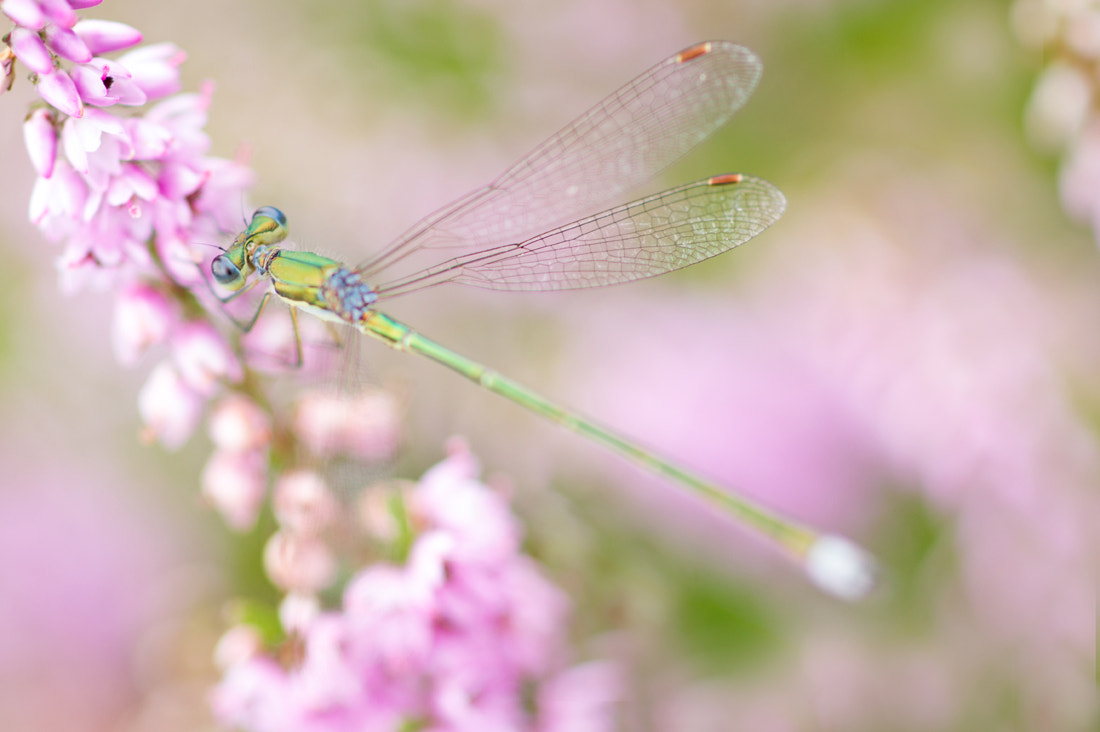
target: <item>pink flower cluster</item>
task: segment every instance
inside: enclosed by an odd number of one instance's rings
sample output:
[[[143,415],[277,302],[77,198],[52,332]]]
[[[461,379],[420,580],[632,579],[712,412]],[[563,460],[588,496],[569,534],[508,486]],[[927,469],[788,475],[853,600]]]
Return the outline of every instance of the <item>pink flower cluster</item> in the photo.
[[[520,531],[503,496],[477,481],[478,465],[462,447],[426,474],[406,498],[416,537],[405,564],[377,563],[355,575],[345,589],[342,609],[296,620],[302,656],[289,669],[261,650],[255,635],[242,625],[226,634],[218,651],[227,673],[214,695],[214,709],[221,722],[237,728],[267,732],[286,730],[526,730],[596,732],[612,728],[612,708],[619,695],[617,674],[610,664],[598,661],[566,669],[562,656],[567,600],[519,550]],[[534,709],[525,706],[525,693],[536,688]]]
[[[288,670],[263,653],[254,631],[243,625],[229,631],[218,648],[227,672],[213,699],[222,722],[247,729],[392,729],[409,724],[442,729],[605,730],[611,726],[610,705],[618,696],[615,672],[604,662],[564,668],[566,599],[519,550],[520,530],[505,501],[476,480],[476,462],[462,449],[426,476],[409,499],[407,514],[413,525],[378,532],[380,540],[411,548],[405,564],[376,564],[356,574],[345,589],[342,612],[322,612],[319,594],[336,580],[339,561],[327,537],[346,515],[322,477],[309,467],[317,461],[345,458],[357,462],[386,458],[396,449],[401,405],[389,394],[375,390],[351,399],[315,391],[286,400],[268,394],[255,364],[208,319],[195,243],[213,243],[240,226],[239,207],[253,173],[237,162],[210,157],[205,125],[212,92],[177,94],[182,53],[171,43],[130,51],[115,60],[101,56],[139,44],[142,34],[123,24],[77,19],[75,11],[99,0],[2,0],[0,10],[16,24],[0,57],[4,90],[14,81],[16,61],[29,68],[41,100],[24,125],[26,147],[38,177],[30,203],[30,218],[52,240],[65,245],[59,263],[66,290],[92,283],[116,292],[112,337],[116,358],[127,367],[139,364],[156,345],[168,353],[152,370],[138,398],[147,438],[173,449],[186,443],[210,405],[208,431],[215,449],[202,474],[202,495],[237,531],[253,528],[272,482],[271,505],[278,525],[263,552],[265,573],[284,595],[279,615],[283,628],[304,647],[302,661]],[[368,504],[359,524],[386,523]],[[534,710],[527,694],[538,689]]]
[[[3,89],[12,84],[16,59],[30,70],[43,105],[32,109],[24,125],[25,146],[38,176],[30,202],[30,218],[51,240],[65,243],[59,264],[63,289],[71,291],[88,282],[117,291],[113,340],[118,359],[131,366],[154,344],[168,343],[172,357],[154,369],[140,396],[140,408],[150,436],[170,447],[179,447],[197,427],[204,402],[217,392],[221,383],[240,379],[244,369],[223,336],[205,320],[186,318],[171,285],[196,283],[199,276],[190,247],[197,241],[214,241],[235,225],[243,192],[253,177],[246,165],[205,155],[211,144],[203,130],[212,91],[208,85],[201,94],[177,94],[183,53],[171,43],[134,49],[114,60],[102,55],[130,48],[143,40],[139,31],[120,23],[98,20],[78,20],[75,11],[98,4],[97,0],[3,0],[0,8],[17,26],[5,37]],[[132,109],[124,115],[115,112],[120,106]]]

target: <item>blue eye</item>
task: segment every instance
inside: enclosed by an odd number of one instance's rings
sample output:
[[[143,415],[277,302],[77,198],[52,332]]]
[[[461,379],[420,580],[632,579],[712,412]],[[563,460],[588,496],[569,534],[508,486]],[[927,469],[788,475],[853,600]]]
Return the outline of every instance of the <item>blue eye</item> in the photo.
[[[240,269],[235,265],[224,255],[219,255],[211,261],[211,273],[217,283],[224,286],[228,286],[239,280],[241,277]]]
[[[264,206],[257,209],[253,216],[253,220],[257,217],[264,217],[272,219],[277,222],[280,227],[285,227],[287,222],[285,215],[282,211],[275,207],[271,206]]]

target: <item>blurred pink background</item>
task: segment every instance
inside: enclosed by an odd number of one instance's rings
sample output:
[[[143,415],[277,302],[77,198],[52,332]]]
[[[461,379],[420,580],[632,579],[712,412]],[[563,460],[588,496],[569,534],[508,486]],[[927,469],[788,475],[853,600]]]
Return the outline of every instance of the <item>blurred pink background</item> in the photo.
[[[708,508],[431,364],[363,344],[362,378],[398,391],[408,408],[405,444],[391,474],[412,479],[441,457],[445,438],[462,433],[487,468],[513,484],[532,550],[571,597],[579,651],[621,659],[632,681],[621,715],[625,729],[878,730],[1083,729],[1096,722],[1095,658],[1100,396],[1100,261],[1090,232],[1063,214],[1058,197],[1057,158],[1029,147],[1022,128],[1029,91],[1045,60],[1013,37],[1004,3],[684,2],[645,1],[350,3],[148,3],[108,0],[83,15],[122,21],[186,49],[185,87],[217,82],[209,130],[220,156],[247,148],[260,181],[241,217],[261,203],[282,207],[298,245],[355,262],[422,216],[494,176],[533,145],[642,70],[685,45],[710,37],[739,41],[762,56],[766,72],[755,96],[730,125],[661,180],[668,185],[733,170],[768,178],[786,193],[789,211],[776,226],[738,251],[659,280],[591,292],[521,296],[445,287],[395,302],[392,313],[437,339],[801,520],[856,536],[883,559],[888,576],[880,596],[854,607],[820,596],[793,569]],[[204,702],[225,605],[237,596],[272,598],[259,567],[260,535],[234,537],[199,499],[199,474],[210,443],[201,435],[177,454],[140,444],[136,397],[150,364],[126,371],[110,356],[110,297],[58,294],[53,250],[25,218],[33,174],[22,145],[21,122],[32,93],[22,77],[0,101],[0,252],[0,557],[0,729],[157,730],[214,728]]]

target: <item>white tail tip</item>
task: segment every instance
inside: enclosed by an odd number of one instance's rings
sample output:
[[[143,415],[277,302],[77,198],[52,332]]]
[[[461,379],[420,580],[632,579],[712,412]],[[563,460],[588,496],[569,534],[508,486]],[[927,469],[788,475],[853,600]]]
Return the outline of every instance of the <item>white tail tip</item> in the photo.
[[[859,546],[841,536],[825,535],[816,540],[806,553],[805,560],[806,570],[812,581],[821,589],[833,595],[846,600],[855,600],[866,596],[876,585],[879,573],[877,563],[873,557]]]

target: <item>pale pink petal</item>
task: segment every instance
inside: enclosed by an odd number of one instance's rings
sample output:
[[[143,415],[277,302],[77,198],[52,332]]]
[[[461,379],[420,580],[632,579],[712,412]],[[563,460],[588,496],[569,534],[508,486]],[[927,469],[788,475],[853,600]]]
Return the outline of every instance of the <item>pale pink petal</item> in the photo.
[[[101,71],[93,67],[84,64],[73,67],[70,73],[75,86],[81,98],[85,103],[97,106],[109,106],[115,103],[115,97],[110,94],[104,82],[104,76]]]
[[[161,158],[167,151],[172,139],[171,133],[163,126],[140,117],[126,120],[128,133],[134,148],[134,159],[141,160],[155,160]]]
[[[283,590],[313,593],[323,590],[335,579],[337,563],[330,549],[319,539],[297,535],[280,529],[268,540],[264,550],[264,565],[266,573],[272,583]]]
[[[190,157],[197,158],[209,149],[210,141],[203,128],[206,124],[212,91],[211,85],[203,84],[203,94],[176,94],[157,104],[146,112],[146,119],[152,122],[161,124],[172,133],[175,140],[174,150],[178,153],[187,153]]]
[[[199,393],[207,396],[211,395],[222,381],[239,381],[243,374],[240,362],[223,336],[205,321],[192,321],[177,329],[173,337],[173,356],[181,376],[188,385]]]
[[[410,511],[423,523],[434,528],[445,530],[456,538],[462,558],[467,561],[494,562],[514,554],[519,542],[519,528],[504,497],[468,476],[471,470],[476,470],[476,463],[466,454],[460,453],[437,465],[424,476],[411,496]]]
[[[140,106],[146,103],[148,97],[145,91],[136,82],[131,79],[123,78],[113,78],[110,88],[111,93],[117,98],[117,103],[126,106]]]
[[[337,394],[329,392],[310,391],[303,395],[295,407],[292,422],[294,433],[310,452],[319,457],[325,458],[339,454],[342,448],[340,437],[345,413],[344,404]]]
[[[40,30],[45,27],[47,19],[38,3],[33,0],[4,0],[0,5],[0,10],[18,25],[36,31]]]
[[[80,20],[72,29],[81,38],[91,52],[96,55],[121,50],[142,42],[142,34],[137,30],[125,24],[113,21],[94,19]]]
[[[285,596],[279,606],[279,617],[282,627],[290,633],[305,634],[321,614],[321,607],[319,599],[316,594],[291,592]]]
[[[57,153],[58,134],[54,126],[54,115],[47,109],[40,108],[33,111],[24,124],[23,132],[25,145],[32,163],[39,176],[43,178],[48,178],[52,175]]]
[[[205,499],[219,512],[230,527],[239,531],[247,531],[253,528],[258,517],[265,493],[267,460],[262,450],[242,452],[218,450],[210,459],[204,468],[201,479],[202,493]]]
[[[263,649],[263,638],[253,625],[235,625],[224,632],[215,647],[214,654],[215,663],[219,669],[225,671],[234,666],[245,662],[260,655]]]
[[[265,447],[270,443],[272,436],[271,418],[252,400],[238,394],[232,394],[221,400],[215,407],[209,419],[208,431],[212,441],[219,449],[231,451],[244,451]]]
[[[107,91],[105,98],[106,103],[101,103],[100,107],[115,103],[132,106],[138,106],[145,103],[147,97],[144,91],[134,82],[133,77],[129,69],[119,62],[101,57],[95,57],[87,65],[98,70]]]
[[[200,418],[203,399],[183,381],[169,362],[163,362],[155,368],[139,393],[138,401],[139,411],[146,426],[148,436],[158,441],[169,449],[177,449],[185,443],[196,427]]]
[[[55,70],[46,74],[41,74],[38,78],[37,90],[39,94],[45,101],[64,113],[77,118],[81,117],[84,112],[84,107],[79,94],[72,80],[64,70]]]
[[[169,300],[160,290],[143,283],[136,283],[123,289],[116,298],[112,328],[112,341],[116,357],[124,366],[134,366],[151,345],[163,342],[176,318],[176,312]]]
[[[164,233],[158,228],[154,241],[156,251],[167,272],[173,280],[186,286],[202,286],[202,275],[194,257],[190,235],[186,239],[176,233]],[[158,207],[165,201],[161,196],[152,203]]]
[[[31,222],[39,226],[48,226],[51,218],[74,220],[78,218],[85,206],[88,195],[88,189],[80,176],[63,160],[57,160],[53,174],[49,179],[41,178],[37,180],[32,194],[29,215]]]
[[[46,19],[57,25],[67,29],[71,28],[75,24],[77,17],[71,5],[65,0],[37,0]]]
[[[255,182],[255,173],[248,166],[237,161],[211,157],[203,159],[204,167],[207,177],[198,195],[193,201],[194,208],[212,217],[216,229],[227,231],[239,228],[242,219],[241,210],[247,208],[244,203],[245,193]]]
[[[49,48],[62,57],[76,63],[85,63],[91,60],[92,54],[81,38],[73,30],[50,24],[45,30],[46,42]]]
[[[67,0],[69,5],[74,9],[78,10],[96,6],[100,4],[103,0]]]
[[[134,82],[151,100],[174,94],[180,90],[181,86],[178,67],[186,60],[186,54],[172,43],[162,43],[142,47],[131,51],[119,58],[119,62],[128,68],[133,75]]]
[[[308,631],[305,659],[295,678],[294,698],[303,708],[332,713],[363,705],[365,697],[363,680],[348,651],[352,640],[343,618],[331,615],[320,615],[313,621]],[[387,722],[392,726],[383,726],[379,729],[400,730],[400,724],[387,713],[385,701],[380,699],[369,705],[371,717],[380,717],[383,725]],[[345,724],[338,728],[371,732],[375,727],[367,728],[360,724]]]
[[[176,163],[168,163],[163,166],[161,174],[158,180],[161,192],[166,197],[177,200],[185,198],[199,189],[205,179],[205,174],[192,168],[188,164]]]
[[[515,556],[494,576],[506,599],[506,632],[508,639],[503,645],[511,662],[525,673],[535,675],[543,674],[558,662],[563,642],[563,632],[569,611],[569,600],[562,591],[545,577],[537,564],[527,556]]]
[[[346,454],[366,460],[380,460],[390,457],[396,450],[398,445],[401,409],[398,400],[390,393],[381,389],[366,389],[352,398],[347,399],[341,438]]]
[[[621,669],[609,662],[595,661],[570,668],[543,682],[540,687],[537,706],[539,714],[537,732],[613,732],[617,727],[615,712],[624,695],[624,682]]]
[[[87,152],[90,145],[93,149],[97,149],[99,145],[98,128],[94,126],[88,126],[82,131],[76,123],[78,118],[69,118],[63,123],[61,139],[66,158],[76,171],[86,174],[89,170]],[[96,134],[94,142],[87,138],[89,134]]]
[[[409,677],[414,680],[426,671],[426,663],[433,650],[433,625],[436,618],[430,597],[422,594],[410,583],[406,573],[398,568],[383,564],[374,564],[352,578],[344,592],[344,608],[357,663],[396,678]]]
[[[296,470],[282,475],[275,484],[274,490],[273,507],[276,519],[281,527],[300,535],[317,535],[334,521],[338,512],[338,504],[331,491],[319,474],[312,471]]]
[[[108,205],[119,207],[131,203],[134,197],[147,201],[152,201],[158,195],[158,188],[156,182],[148,172],[140,166],[129,163],[122,165],[122,171],[112,179],[109,185],[105,199]]]
[[[22,27],[16,27],[10,33],[10,47],[18,59],[32,71],[38,74],[49,74],[54,71],[53,57],[50,52],[37,33]]]
[[[290,680],[286,672],[274,661],[259,656],[231,667],[211,695],[211,704],[215,717],[227,728],[271,731],[294,729],[294,712],[291,706]]]

